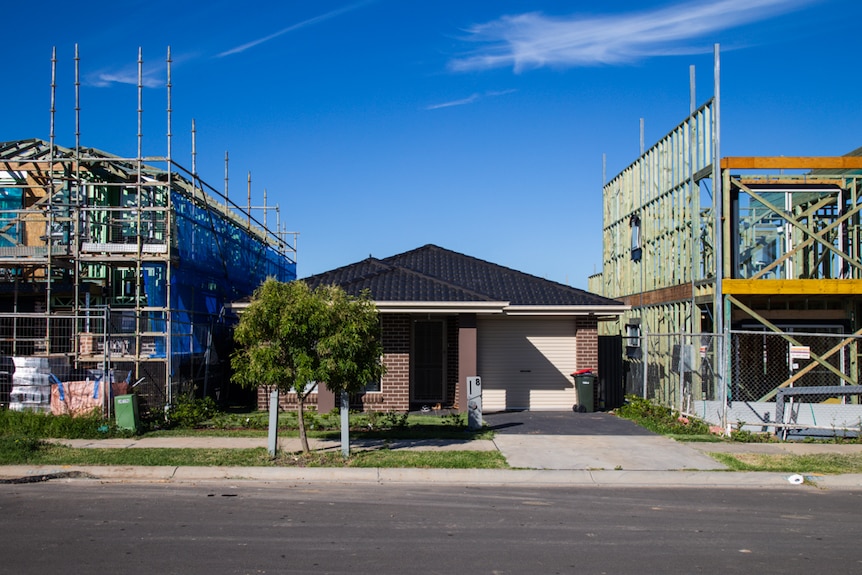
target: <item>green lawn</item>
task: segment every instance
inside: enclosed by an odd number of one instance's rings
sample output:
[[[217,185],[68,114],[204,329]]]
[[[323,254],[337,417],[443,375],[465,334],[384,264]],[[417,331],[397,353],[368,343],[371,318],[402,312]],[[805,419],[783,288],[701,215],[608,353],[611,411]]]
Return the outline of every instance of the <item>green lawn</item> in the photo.
[[[135,448],[131,449],[73,448],[37,440],[7,436],[0,439],[0,465],[26,464],[31,465],[177,466],[251,466],[274,467],[339,467],[412,468],[481,468],[502,469],[508,467],[505,460],[499,452],[469,451],[416,451],[383,449],[366,451],[353,451],[349,459],[344,459],[339,452],[312,452],[308,454],[279,452],[275,458],[271,458],[265,448],[241,449]]]
[[[712,457],[728,466],[733,471],[767,471],[778,472],[834,474],[862,473],[862,453],[852,454],[771,455],[759,454],[739,454],[711,453]]]

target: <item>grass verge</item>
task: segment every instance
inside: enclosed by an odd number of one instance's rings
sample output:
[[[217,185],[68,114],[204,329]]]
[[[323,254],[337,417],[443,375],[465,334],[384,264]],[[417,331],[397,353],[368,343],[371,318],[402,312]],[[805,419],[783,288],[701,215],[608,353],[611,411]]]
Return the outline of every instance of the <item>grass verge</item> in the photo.
[[[405,451],[385,449],[353,452],[346,461],[339,452],[279,453],[275,459],[271,458],[265,448],[242,449],[128,448],[123,449],[75,448],[31,439],[5,437],[0,440],[0,465],[55,465],[156,466],[318,467],[433,468],[463,469],[470,468],[502,469],[508,467],[504,458],[497,452],[463,451]]]
[[[392,468],[462,469],[509,469],[505,459],[499,452],[463,451],[397,451],[382,449],[355,452],[346,460],[341,457],[340,453],[330,453],[316,452],[308,454],[281,454],[277,460],[277,465],[282,466],[323,467]]]
[[[350,439],[406,440],[439,439],[466,440],[483,439],[492,439],[495,434],[491,431],[482,431],[472,432],[464,429],[448,428],[442,425],[432,425],[412,421],[409,425],[402,428],[388,429],[376,429],[352,428],[350,432]],[[148,432],[141,436],[149,437],[267,437],[267,430],[251,429],[224,429],[202,428],[200,429],[173,429]],[[307,430],[307,436],[311,438],[339,440],[341,436],[340,429],[325,429],[323,430]],[[299,429],[279,427],[278,437],[299,437]]]
[[[724,464],[732,471],[765,471],[778,472],[836,474],[862,473],[862,454],[821,454],[799,455],[734,454],[720,453],[710,453],[710,456]]]

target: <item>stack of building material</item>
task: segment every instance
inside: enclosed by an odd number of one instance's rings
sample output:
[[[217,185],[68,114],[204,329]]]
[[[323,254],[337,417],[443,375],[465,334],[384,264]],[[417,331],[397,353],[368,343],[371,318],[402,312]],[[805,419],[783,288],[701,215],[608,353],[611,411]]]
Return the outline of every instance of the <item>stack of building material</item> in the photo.
[[[100,380],[94,381],[74,381],[60,382],[53,387],[50,402],[51,412],[55,415],[87,415],[102,409],[106,388],[106,383]]]
[[[132,372],[127,372],[126,380],[118,382],[114,380],[115,374],[111,368],[107,380],[103,375],[102,370],[90,370],[87,379],[83,381],[66,381],[54,380],[51,391],[50,406],[51,412],[55,415],[70,415],[75,416],[88,415],[101,412],[106,406],[112,406],[113,396],[129,394],[131,389],[129,381]]]
[[[50,402],[51,396],[51,371],[48,358],[44,357],[12,357],[15,368],[12,378],[12,385],[9,408],[18,411],[28,411],[51,412]]]

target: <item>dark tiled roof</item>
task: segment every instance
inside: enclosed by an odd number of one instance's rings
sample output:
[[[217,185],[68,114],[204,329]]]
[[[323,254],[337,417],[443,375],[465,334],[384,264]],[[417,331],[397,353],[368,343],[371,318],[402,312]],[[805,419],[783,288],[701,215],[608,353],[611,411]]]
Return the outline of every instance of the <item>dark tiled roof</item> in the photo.
[[[462,302],[505,301],[515,306],[618,306],[622,303],[584,291],[429,244],[417,249],[383,259],[369,258],[359,262],[303,279],[313,288],[319,285],[337,284],[350,294],[357,295],[367,288],[375,301],[432,302]]]

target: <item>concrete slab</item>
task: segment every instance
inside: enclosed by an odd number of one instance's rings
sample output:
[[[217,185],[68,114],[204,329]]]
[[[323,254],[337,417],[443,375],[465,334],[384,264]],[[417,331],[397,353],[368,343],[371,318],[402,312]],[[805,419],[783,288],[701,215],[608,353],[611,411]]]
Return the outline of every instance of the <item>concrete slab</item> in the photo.
[[[727,469],[724,465],[693,448],[658,435],[622,436],[502,435],[495,437],[494,443],[513,468],[545,469],[642,470],[648,471],[665,470],[714,470]]]

